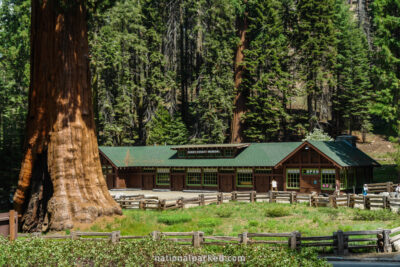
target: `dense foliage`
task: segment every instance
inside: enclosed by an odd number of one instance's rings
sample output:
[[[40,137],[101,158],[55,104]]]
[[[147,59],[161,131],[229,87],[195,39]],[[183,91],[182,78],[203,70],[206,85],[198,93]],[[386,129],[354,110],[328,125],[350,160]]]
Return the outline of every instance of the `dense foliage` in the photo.
[[[316,253],[311,250],[304,249],[299,254],[295,251],[290,251],[286,248],[280,247],[273,249],[266,246],[259,246],[255,250],[253,246],[231,246],[221,247],[217,249],[208,247],[199,249],[195,249],[189,246],[183,246],[166,241],[154,242],[149,239],[138,241],[123,241],[115,244],[111,244],[107,241],[102,242],[80,241],[67,240],[63,241],[45,240],[43,239],[19,240],[10,243],[0,236],[0,265],[3,266],[161,266],[225,266],[233,263],[225,262],[215,262],[207,261],[189,262],[159,262],[155,261],[156,257],[174,256],[188,257],[189,256],[215,255],[219,261],[219,255],[230,256],[245,256],[245,261],[243,266],[330,266],[325,260],[318,258]]]
[[[378,130],[393,136],[398,136],[400,85],[400,27],[399,18],[400,0],[375,0],[355,15],[346,0],[234,0],[161,0],[105,0],[89,2],[89,24],[90,56],[95,115],[99,144],[106,145],[178,144],[193,143],[223,143],[229,140],[235,92],[234,68],[239,40],[239,27],[246,27],[243,69],[239,89],[245,92],[245,114],[242,118],[244,127],[243,136],[245,142],[300,140],[315,127],[321,128],[333,137],[344,132]],[[22,150],[30,71],[29,58],[30,1],[3,0],[0,4],[0,173],[1,185],[15,183]]]

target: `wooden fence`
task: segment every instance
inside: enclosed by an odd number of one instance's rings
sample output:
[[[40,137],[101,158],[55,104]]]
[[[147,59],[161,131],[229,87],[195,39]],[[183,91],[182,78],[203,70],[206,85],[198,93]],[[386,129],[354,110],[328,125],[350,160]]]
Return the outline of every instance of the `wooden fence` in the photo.
[[[237,236],[207,236],[202,231],[182,232],[165,232],[153,231],[150,235],[152,239],[156,241],[161,239],[172,242],[184,245],[191,245],[195,247],[199,247],[209,245],[249,245],[256,244],[279,245],[285,245],[292,249],[299,249],[306,247],[331,248],[336,255],[345,255],[358,249],[375,249],[376,252],[392,252],[392,247],[395,243],[400,241],[400,226],[391,230],[383,229],[364,231],[350,231],[344,232],[340,230],[332,233],[332,235],[322,236],[303,236],[297,231],[285,233],[250,233],[246,232],[242,233]],[[101,241],[108,240],[114,244],[122,240],[142,239],[149,238],[149,236],[122,236],[118,230],[112,232],[72,232],[68,235],[42,235],[41,233],[25,234],[18,234],[18,237],[53,239],[67,239],[89,241]]]
[[[379,183],[367,184],[369,194],[370,193],[374,193],[389,192],[394,192],[394,191],[397,186],[397,184],[395,184],[392,182],[387,182],[385,183]]]
[[[15,210],[11,210],[8,212],[4,213],[0,213],[0,235],[3,235],[4,237],[8,237],[11,241],[16,239],[17,235],[18,227],[18,214]]]
[[[282,203],[292,204],[297,203],[307,203],[311,206],[316,207],[348,207],[353,208],[374,210],[383,209],[389,209],[394,212],[398,212],[400,205],[400,198],[383,195],[377,195],[371,194],[366,196],[362,195],[349,194],[333,195],[328,196],[308,194],[304,194],[295,192],[277,191],[271,191],[267,193],[258,193],[254,191],[236,191],[231,193],[221,193],[201,194],[196,197],[187,198],[161,199],[157,197],[146,197],[143,195],[122,196],[116,200],[123,209],[148,209],[161,210],[178,209],[187,207],[198,206],[213,204],[219,205],[230,201],[245,202],[259,202]]]

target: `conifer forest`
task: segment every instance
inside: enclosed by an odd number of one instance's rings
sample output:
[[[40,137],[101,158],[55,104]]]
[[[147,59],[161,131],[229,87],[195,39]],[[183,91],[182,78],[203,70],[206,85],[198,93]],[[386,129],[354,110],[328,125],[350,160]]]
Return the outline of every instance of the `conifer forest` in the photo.
[[[87,56],[90,66],[94,116],[99,145],[111,146],[297,141],[317,127],[334,136],[355,131],[379,133],[397,138],[400,132],[400,0],[106,0],[98,1],[88,0],[88,22],[89,52]],[[21,164],[27,118],[30,77],[30,44],[31,0],[0,0],[0,184],[7,186],[16,185]]]

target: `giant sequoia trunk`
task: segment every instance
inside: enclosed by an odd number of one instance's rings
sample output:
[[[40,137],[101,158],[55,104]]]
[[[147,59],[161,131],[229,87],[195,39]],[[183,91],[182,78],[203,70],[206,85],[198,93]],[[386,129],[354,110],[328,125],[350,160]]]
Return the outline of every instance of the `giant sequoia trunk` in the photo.
[[[246,108],[246,95],[244,91],[240,88],[244,71],[244,65],[243,67],[244,59],[244,51],[247,47],[246,32],[248,27],[247,16],[246,10],[243,17],[238,19],[239,33],[240,41],[236,50],[235,61],[235,73],[234,82],[236,93],[234,100],[233,116],[231,124],[231,143],[241,143],[243,140],[243,131],[242,116],[245,112]],[[244,0],[244,3],[247,4],[247,0]]]
[[[18,187],[14,197],[15,208],[22,214],[22,227],[23,231],[59,230],[73,227],[75,222],[91,222],[99,216],[120,214],[121,210],[111,197],[102,174],[95,131],[90,84],[85,0],[32,0],[31,37],[31,82],[29,96],[29,105],[27,121],[26,148],[20,172]]]

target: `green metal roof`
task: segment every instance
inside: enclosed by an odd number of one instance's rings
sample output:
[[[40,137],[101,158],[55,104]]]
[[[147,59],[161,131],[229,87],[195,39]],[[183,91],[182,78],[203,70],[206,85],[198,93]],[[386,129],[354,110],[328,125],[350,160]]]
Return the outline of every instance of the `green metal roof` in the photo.
[[[177,151],[171,149],[173,146],[146,146],[124,147],[99,147],[102,153],[118,167],[233,167],[238,166],[249,167],[253,166],[270,167],[274,166],[292,151],[302,143],[300,142],[288,142],[286,143],[253,143],[249,146],[241,151],[235,158],[227,158],[183,159],[177,157]]]
[[[177,158],[177,150],[172,150],[177,146],[150,146],[110,147],[100,146],[99,149],[116,167],[237,167],[273,167],[301,145],[304,142],[280,142],[276,143],[251,143],[248,147],[243,149],[235,158]],[[353,166],[380,166],[377,162],[358,149],[343,141],[336,142],[310,141],[308,142],[342,167]]]
[[[380,164],[366,154],[356,147],[352,146],[351,144],[346,141],[307,141],[312,145],[318,149],[321,152],[341,166],[343,167],[358,166],[380,166]]]

